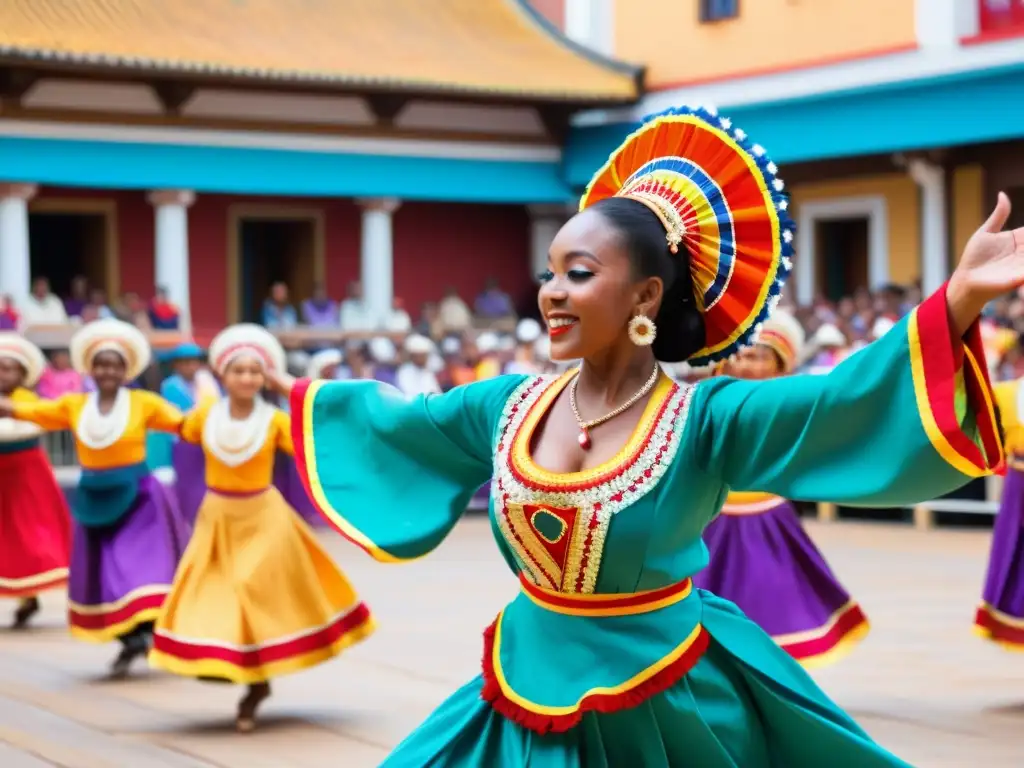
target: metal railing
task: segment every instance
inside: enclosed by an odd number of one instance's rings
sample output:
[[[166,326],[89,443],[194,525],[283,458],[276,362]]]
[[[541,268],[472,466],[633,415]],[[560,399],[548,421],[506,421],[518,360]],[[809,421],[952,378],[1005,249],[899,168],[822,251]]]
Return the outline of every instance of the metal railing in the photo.
[[[79,463],[73,434],[69,431],[44,432],[41,437],[41,443],[48,456],[53,467],[78,467]]]

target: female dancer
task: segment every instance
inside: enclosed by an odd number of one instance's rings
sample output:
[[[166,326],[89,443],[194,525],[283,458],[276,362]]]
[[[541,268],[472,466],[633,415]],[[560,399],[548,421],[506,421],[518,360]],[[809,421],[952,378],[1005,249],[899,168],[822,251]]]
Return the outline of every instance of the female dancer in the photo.
[[[562,228],[552,243],[539,297],[555,358],[583,362],[560,377],[503,376],[427,397],[405,398],[376,382],[276,382],[291,393],[297,458],[313,498],[339,530],[383,562],[410,560],[433,550],[455,525],[475,488],[493,472],[491,511],[496,538],[523,589],[485,632],[482,674],[457,692],[393,753],[386,766],[744,766],[864,768],[907,765],[878,746],[816,686],[803,668],[732,604],[693,586],[690,577],[708,564],[701,533],[733,487],[804,498],[887,505],[934,497],[998,466],[1002,458],[975,320],[988,299],[1024,282],[1024,231],[999,233],[1010,209],[1005,195],[984,229],[971,238],[955,277],[886,336],[827,375],[748,381],[716,376],[693,386],[673,384],[654,361],[722,360],[748,344],[787,271],[791,228],[775,166],[728,121],[702,110],[677,110],[656,117],[631,136],[598,173],[581,200],[581,211]]]
[[[21,598],[14,617],[14,628],[23,628],[40,607],[37,595],[43,591],[63,587],[67,582],[71,535],[67,504],[39,441],[39,427],[0,417],[0,597]],[[36,385],[47,363],[42,353],[35,345],[15,333],[3,332],[0,336],[0,396],[18,402],[31,403],[39,399],[30,389]]]
[[[30,403],[0,398],[0,415],[32,422],[47,430],[73,430],[82,470],[72,510],[74,526],[69,584],[69,623],[73,637],[97,643],[118,639],[123,647],[112,666],[113,676],[126,675],[133,660],[147,652],[153,623],[166,596],[189,534],[173,496],[149,472],[146,465],[146,430],[178,432],[182,414],[155,393],[126,387],[147,368],[152,351],[138,328],[109,318],[84,325],[71,340],[71,357],[76,370],[95,379],[97,391],[89,394],[68,394],[56,400]]]
[[[706,528],[703,537],[711,555],[708,567],[693,576],[694,585],[733,602],[803,666],[819,666],[832,661],[867,634],[869,625],[859,606],[842,587],[801,524],[794,504],[774,494],[730,492],[720,513]],[[742,350],[723,364],[723,374],[743,379],[768,379],[791,374],[798,363],[805,332],[793,316],[778,309],[763,325],[755,345]]]
[[[203,367],[202,362],[205,355],[195,343],[184,343],[173,350],[170,357],[175,372],[161,383],[161,394],[169,402],[183,412],[189,411],[201,401],[218,397],[220,393],[219,387],[213,375]],[[205,491],[203,451],[200,447],[179,439],[174,442],[171,453],[175,477],[174,489],[182,515],[190,524],[194,521]]]
[[[995,395],[1003,431],[1008,464],[1000,508],[994,525],[990,555],[981,605],[977,609],[974,625],[976,633],[1011,650],[1024,650],[1024,387],[1020,379],[995,385]]]
[[[177,674],[249,685],[239,705],[236,720],[239,731],[252,731],[257,707],[270,693],[269,679],[320,664],[372,633],[374,619],[312,533],[271,483],[276,451],[293,454],[289,417],[261,398],[265,369],[284,371],[285,355],[275,338],[258,326],[238,325],[221,332],[210,347],[211,364],[222,380],[228,397],[203,404],[185,418],[182,439],[202,445],[206,458],[206,493],[199,511],[193,535],[156,626],[150,664]]]

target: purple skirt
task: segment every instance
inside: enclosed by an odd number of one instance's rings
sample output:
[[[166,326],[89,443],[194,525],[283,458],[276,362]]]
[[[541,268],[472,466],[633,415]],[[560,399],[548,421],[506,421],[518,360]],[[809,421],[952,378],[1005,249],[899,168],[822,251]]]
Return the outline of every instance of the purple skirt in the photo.
[[[975,627],[979,634],[1008,647],[1024,649],[1024,472],[1009,467],[1005,480],[1000,508],[994,526],[988,567],[983,594],[983,601],[976,614]]]
[[[205,459],[202,446],[181,440],[174,442],[172,450],[172,463],[176,479],[174,491],[182,516],[193,526],[198,510],[206,491],[205,474]]]
[[[314,506],[303,485],[294,458],[279,451],[275,459],[273,482],[288,503],[303,519],[306,523],[312,526],[326,526],[327,523]]]
[[[864,613],[840,584],[801,524],[795,506],[783,499],[765,496],[758,502],[730,505],[705,529],[704,540],[710,552],[710,565],[693,577],[694,585],[734,603],[796,659],[805,664],[820,664],[834,659],[839,648],[864,637],[868,627]]]
[[[69,581],[69,623],[72,634],[78,638],[95,642],[107,642],[130,632],[141,624],[154,621],[171,587],[177,566],[190,537],[190,527],[181,515],[175,496],[150,474],[139,481],[138,497],[127,513],[113,525],[105,527],[86,527],[74,520]]]

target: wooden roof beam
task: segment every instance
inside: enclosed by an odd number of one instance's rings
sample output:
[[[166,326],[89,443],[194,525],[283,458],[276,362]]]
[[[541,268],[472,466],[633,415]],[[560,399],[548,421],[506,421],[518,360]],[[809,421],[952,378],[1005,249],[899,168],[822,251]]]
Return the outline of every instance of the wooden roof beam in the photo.
[[[172,116],[179,116],[182,112],[184,106],[193,96],[197,89],[193,84],[167,80],[162,80],[151,83],[151,87],[162,106],[165,114]]]
[[[38,80],[38,76],[32,71],[16,67],[0,67],[0,108],[7,106],[20,106],[24,96]]]
[[[381,93],[367,95],[365,99],[378,124],[389,126],[393,125],[396,118],[408,103],[409,99],[402,95]]]

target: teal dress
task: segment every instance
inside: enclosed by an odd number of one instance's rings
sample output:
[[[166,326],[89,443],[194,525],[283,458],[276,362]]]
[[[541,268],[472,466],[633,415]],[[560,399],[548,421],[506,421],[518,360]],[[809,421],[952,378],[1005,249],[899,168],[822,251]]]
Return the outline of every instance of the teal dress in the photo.
[[[390,755],[383,765],[533,768],[716,767],[853,768],[907,765],[877,745],[823,693],[802,668],[733,604],[693,587],[689,577],[708,563],[701,531],[718,512],[730,488],[765,491],[791,498],[890,506],[938,496],[992,470],[1002,459],[993,419],[991,393],[976,327],[961,341],[950,339],[944,295],[933,296],[885,337],[847,360],[830,375],[752,382],[721,378],[687,386],[660,379],[628,444],[607,464],[575,474],[550,474],[531,460],[531,436],[570,377],[506,376],[454,389],[443,395],[405,398],[392,388],[371,382],[299,382],[293,392],[293,426],[298,464],[311,497],[341,532],[382,562],[398,562],[426,555],[445,538],[482,482],[492,477],[490,517],[496,541],[522,589],[484,633],[482,673],[453,695]]]

